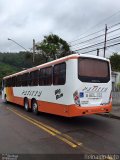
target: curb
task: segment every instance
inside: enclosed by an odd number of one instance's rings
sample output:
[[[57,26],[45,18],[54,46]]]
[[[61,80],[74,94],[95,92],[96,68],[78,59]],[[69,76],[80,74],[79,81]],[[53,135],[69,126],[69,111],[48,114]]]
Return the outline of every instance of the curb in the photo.
[[[105,114],[97,114],[97,115],[109,118],[111,118],[115,119],[120,120],[120,117],[110,113],[106,114],[108,113],[103,113]]]

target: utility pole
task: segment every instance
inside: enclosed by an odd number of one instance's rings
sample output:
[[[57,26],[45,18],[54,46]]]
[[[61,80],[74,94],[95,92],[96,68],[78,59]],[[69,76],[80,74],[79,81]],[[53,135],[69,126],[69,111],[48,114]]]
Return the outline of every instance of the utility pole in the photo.
[[[99,49],[97,49],[97,56],[99,56]]]
[[[33,64],[35,60],[35,39],[33,39]]]
[[[104,56],[105,58],[106,46],[107,34],[107,29],[108,31],[107,27],[107,23],[105,26],[105,34],[104,47]]]

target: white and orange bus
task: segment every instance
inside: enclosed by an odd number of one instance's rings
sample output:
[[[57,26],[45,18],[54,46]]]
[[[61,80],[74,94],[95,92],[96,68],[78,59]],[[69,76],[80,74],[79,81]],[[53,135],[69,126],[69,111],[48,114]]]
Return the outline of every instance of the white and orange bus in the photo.
[[[112,107],[111,96],[111,72],[110,63],[108,59],[90,55],[74,54],[69,56],[52,61],[23,71],[7,76],[3,78],[2,87],[2,98],[6,101],[15,103],[20,105],[24,107],[26,111],[31,110],[36,114],[40,111],[40,112],[44,112],[63,116],[70,117],[79,116],[98,113],[106,112],[110,112]]]

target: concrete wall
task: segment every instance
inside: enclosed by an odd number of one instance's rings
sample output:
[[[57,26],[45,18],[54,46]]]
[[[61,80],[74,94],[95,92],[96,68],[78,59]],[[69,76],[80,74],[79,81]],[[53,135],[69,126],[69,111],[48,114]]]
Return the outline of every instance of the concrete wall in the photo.
[[[120,92],[112,92],[112,101],[113,105],[118,106],[120,106]]]

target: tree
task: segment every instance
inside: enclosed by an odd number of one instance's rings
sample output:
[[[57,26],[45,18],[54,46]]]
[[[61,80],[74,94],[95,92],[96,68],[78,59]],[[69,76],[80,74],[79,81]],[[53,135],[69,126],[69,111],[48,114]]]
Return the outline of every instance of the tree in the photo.
[[[114,53],[111,57],[110,55],[110,59],[112,70],[115,71],[120,71],[120,55],[118,53]]]
[[[58,36],[53,34],[51,34],[47,36],[44,36],[44,38],[42,42],[36,45],[36,49],[38,52],[39,50],[41,54],[45,57],[46,57],[46,61],[48,61],[48,58],[54,59],[66,56],[67,55],[71,54],[70,49],[70,47],[66,41],[62,39]]]

